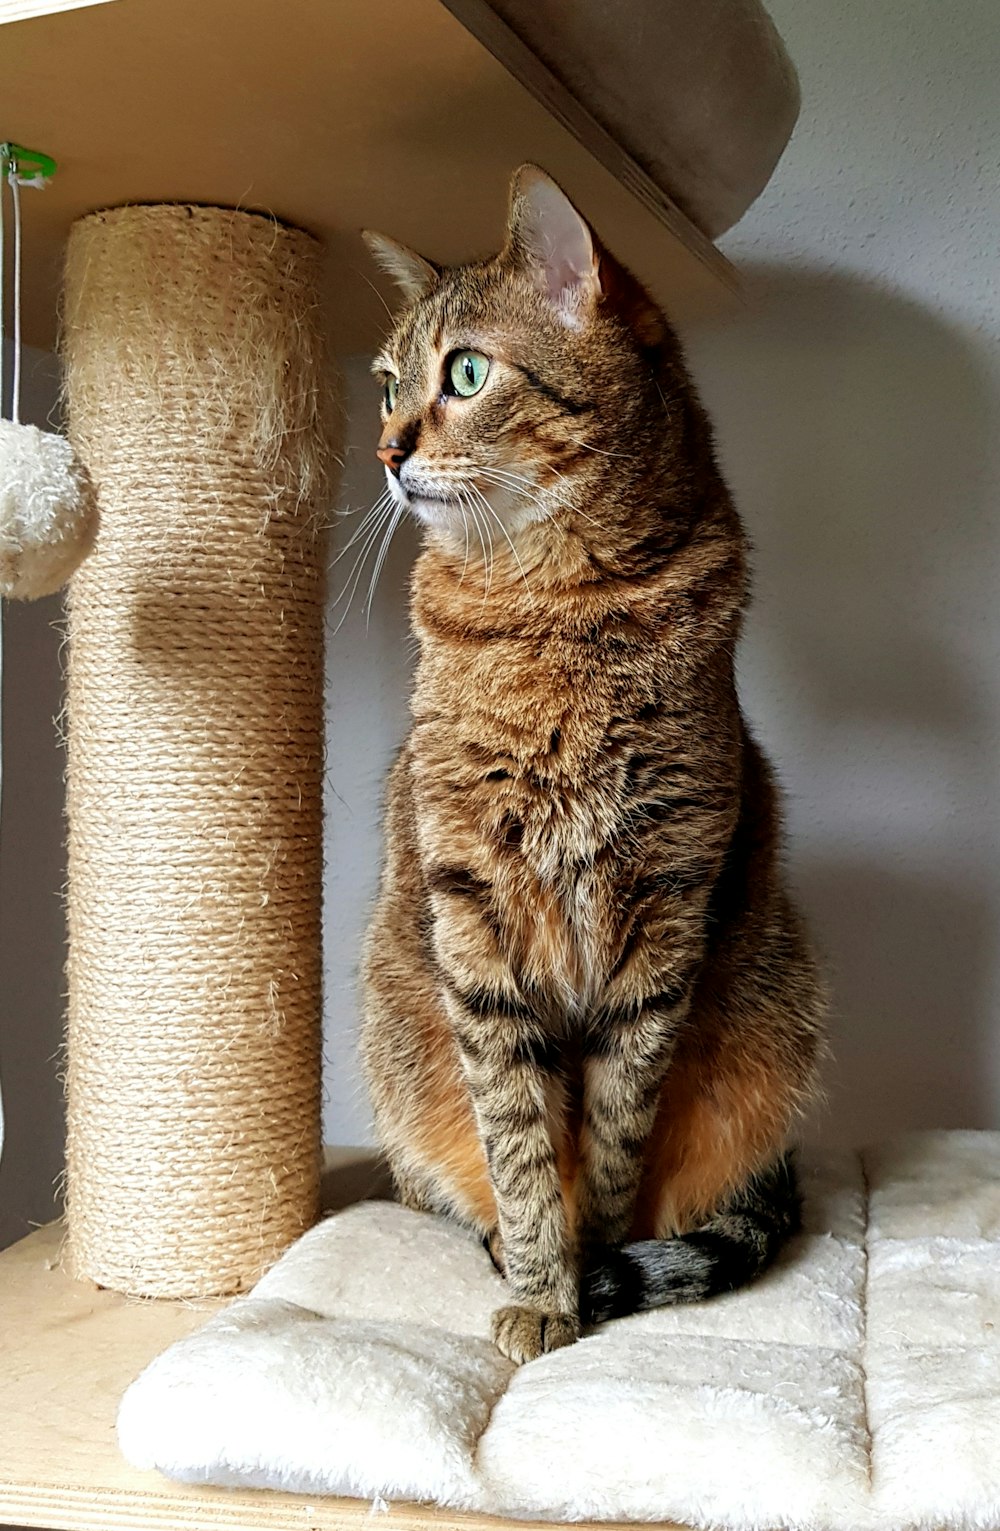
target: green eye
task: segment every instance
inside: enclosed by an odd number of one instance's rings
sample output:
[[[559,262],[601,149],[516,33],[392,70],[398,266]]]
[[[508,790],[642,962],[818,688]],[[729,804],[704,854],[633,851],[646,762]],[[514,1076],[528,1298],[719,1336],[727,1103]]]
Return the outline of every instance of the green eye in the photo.
[[[470,350],[463,350],[454,353],[448,358],[445,368],[445,391],[464,397],[470,397],[478,393],[485,383],[489,371],[490,359],[481,353]]]
[[[384,401],[386,412],[391,414],[395,406],[399,383],[399,380],[393,375],[387,373],[386,377],[384,391]]]

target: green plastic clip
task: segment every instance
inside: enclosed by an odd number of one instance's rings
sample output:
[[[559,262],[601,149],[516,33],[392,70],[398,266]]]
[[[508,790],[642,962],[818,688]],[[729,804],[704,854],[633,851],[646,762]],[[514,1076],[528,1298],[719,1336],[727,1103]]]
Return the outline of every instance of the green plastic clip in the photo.
[[[56,161],[48,155],[12,142],[2,142],[0,146],[0,172],[5,178],[9,176],[16,178],[20,185],[42,187],[55,173],[57,168]]]

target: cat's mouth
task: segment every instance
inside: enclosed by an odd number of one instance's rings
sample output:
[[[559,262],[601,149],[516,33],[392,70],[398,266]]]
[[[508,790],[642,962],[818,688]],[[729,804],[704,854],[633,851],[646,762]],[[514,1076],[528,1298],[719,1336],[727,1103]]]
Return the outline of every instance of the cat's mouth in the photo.
[[[460,522],[461,516],[461,506],[457,499],[437,492],[420,490],[416,491],[404,491],[404,497],[407,508],[416,519],[427,525],[449,527]]]
[[[399,506],[407,511],[421,524],[446,536],[464,540],[471,529],[496,523],[509,542],[509,505],[505,503],[512,491],[506,481],[496,484],[487,479],[482,487],[475,479],[441,477],[436,480],[423,477],[418,468],[405,463],[398,478],[387,473],[390,491]]]
[[[440,492],[423,489],[403,491],[409,502],[424,501],[429,503],[453,506],[459,504],[456,496]]]
[[[430,486],[420,482],[405,483],[400,480],[393,480],[391,486],[396,499],[419,520],[429,524],[450,524],[461,519],[462,511],[461,497],[454,491],[449,493],[444,487]]]

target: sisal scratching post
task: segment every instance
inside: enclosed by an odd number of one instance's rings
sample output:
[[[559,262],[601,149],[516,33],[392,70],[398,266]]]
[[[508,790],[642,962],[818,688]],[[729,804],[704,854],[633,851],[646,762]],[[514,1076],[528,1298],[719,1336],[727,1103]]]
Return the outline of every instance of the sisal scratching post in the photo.
[[[63,320],[70,437],[99,489],[100,529],[95,553],[72,582],[69,601],[68,734],[69,960],[67,1207],[69,1259],[75,1273],[127,1293],[169,1297],[232,1293],[248,1286],[316,1217],[320,1146],[322,651],[322,538],[329,465],[317,303],[319,251],[311,237],[254,214],[185,206],[150,206],[94,214],[75,224],[69,243]]]

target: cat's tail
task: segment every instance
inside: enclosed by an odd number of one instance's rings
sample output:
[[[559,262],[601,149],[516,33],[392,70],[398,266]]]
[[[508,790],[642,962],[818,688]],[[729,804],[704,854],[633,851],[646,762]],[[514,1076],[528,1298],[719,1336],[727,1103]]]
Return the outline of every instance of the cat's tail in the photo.
[[[717,1214],[697,1231],[671,1238],[638,1242],[605,1252],[600,1264],[584,1275],[581,1293],[581,1317],[588,1325],[663,1306],[692,1302],[740,1288],[768,1268],[783,1243],[800,1225],[800,1202],[793,1159],[789,1153],[758,1175]]]

